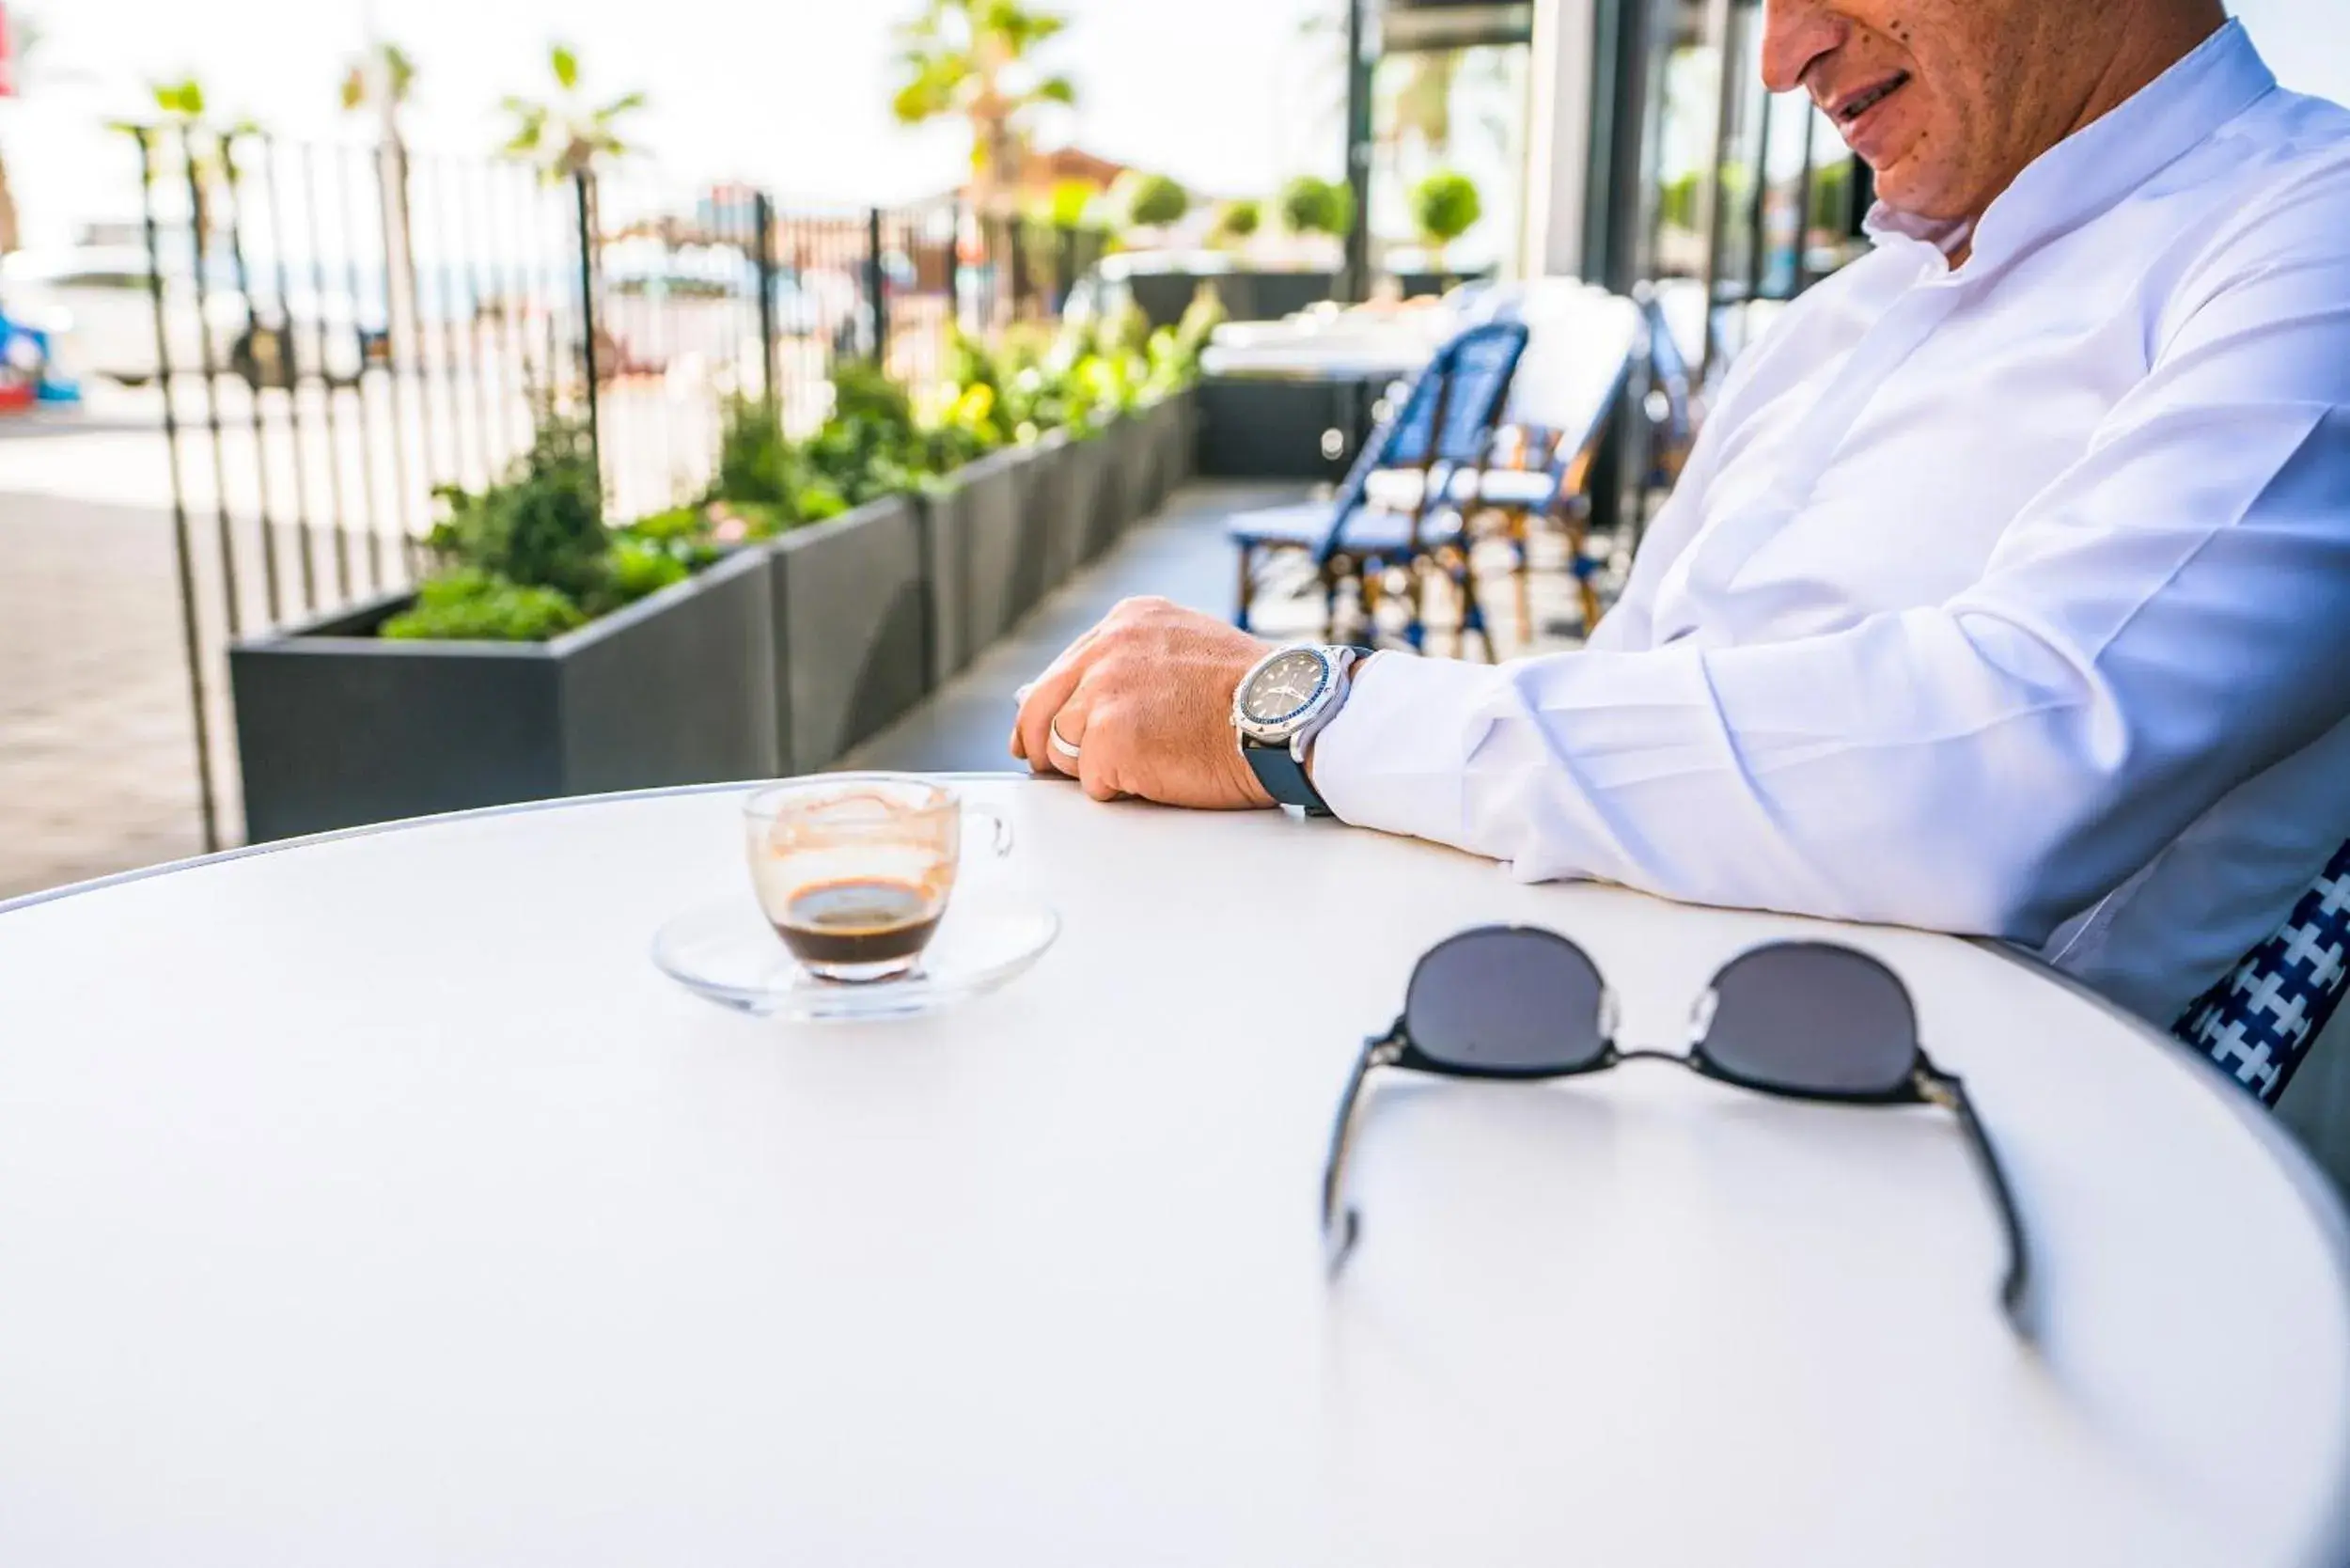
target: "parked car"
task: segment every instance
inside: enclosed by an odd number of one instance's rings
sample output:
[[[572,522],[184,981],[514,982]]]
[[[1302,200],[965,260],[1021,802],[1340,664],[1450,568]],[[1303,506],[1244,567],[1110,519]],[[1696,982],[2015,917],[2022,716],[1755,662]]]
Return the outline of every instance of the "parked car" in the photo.
[[[208,346],[213,369],[238,375],[255,386],[285,386],[291,364],[316,365],[322,348],[324,372],[331,383],[348,384],[384,353],[384,330],[363,322],[350,297],[296,287],[281,301],[264,295],[258,314],[236,287],[234,269],[224,252],[207,258],[201,310],[193,259],[164,261],[163,292],[165,348],[176,372],[201,369]],[[135,386],[152,382],[160,372],[152,275],[145,247],[112,243],[83,244],[57,250],[12,253],[0,265],[0,299],[8,310],[70,341],[70,361],[78,370]]]

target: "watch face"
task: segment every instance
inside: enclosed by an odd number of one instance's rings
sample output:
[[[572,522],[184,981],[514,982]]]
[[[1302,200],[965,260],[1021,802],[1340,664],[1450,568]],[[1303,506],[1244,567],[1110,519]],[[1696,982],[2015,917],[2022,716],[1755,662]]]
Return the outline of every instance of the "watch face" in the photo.
[[[1275,725],[1299,713],[1309,703],[1324,681],[1326,671],[1324,657],[1308,650],[1293,650],[1277,657],[1261,670],[1249,686],[1242,706],[1247,717],[1260,724]]]

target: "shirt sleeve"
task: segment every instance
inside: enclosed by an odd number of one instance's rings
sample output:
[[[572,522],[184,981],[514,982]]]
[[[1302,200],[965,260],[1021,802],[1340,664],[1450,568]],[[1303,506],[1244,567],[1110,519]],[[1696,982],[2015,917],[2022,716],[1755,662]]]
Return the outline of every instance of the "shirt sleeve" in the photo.
[[[2232,787],[2310,744],[2350,711],[2350,253],[2336,236],[2350,204],[2350,170],[2337,169],[2214,243],[2172,296],[2150,374],[2118,401],[2080,459],[2016,517],[1978,582],[1940,605],[1873,615],[1836,633],[1736,647],[1594,648],[1496,666],[1382,657],[1316,745],[1314,781],[1341,819],[1500,858],[1523,879],[1597,878],[1686,901],[2042,940],[2058,922],[2123,881]]]

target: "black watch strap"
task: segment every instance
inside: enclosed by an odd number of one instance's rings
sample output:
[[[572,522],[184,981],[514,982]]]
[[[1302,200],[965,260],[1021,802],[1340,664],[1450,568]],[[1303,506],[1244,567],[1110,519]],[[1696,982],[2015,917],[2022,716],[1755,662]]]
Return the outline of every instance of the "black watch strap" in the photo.
[[[1286,745],[1269,745],[1250,740],[1243,742],[1243,754],[1267,792],[1280,805],[1302,807],[1308,816],[1332,816],[1331,810],[1312,784],[1304,767]]]

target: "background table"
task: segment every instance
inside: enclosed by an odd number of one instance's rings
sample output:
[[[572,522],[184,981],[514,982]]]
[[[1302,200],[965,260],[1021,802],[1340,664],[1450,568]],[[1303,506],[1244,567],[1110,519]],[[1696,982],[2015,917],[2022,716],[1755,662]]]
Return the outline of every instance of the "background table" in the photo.
[[[1011,866],[1064,909],[1062,943],[1012,990],[937,1019],[863,1028],[798,1027],[726,1014],[670,985],[644,956],[664,917],[742,885],[735,794],[697,792],[482,815],[229,859],[0,913],[0,1560],[29,1565],[557,1563],[1133,1564],[2257,1564],[2340,1560],[2350,1449],[2350,1308],[2337,1214],[2259,1113],[2196,1061],[1994,950],[1913,933],[1844,932],[1905,975],[1936,1059],[1965,1074],[2020,1186],[2051,1320],[2042,1355],[2018,1346],[1994,1308],[1999,1233],[1954,1128],[1943,1114],[1789,1105],[1652,1065],[1546,1089],[1397,1081],[1375,1100],[1358,1152],[1364,1245],[1335,1290],[1322,1277],[1314,1192],[1330,1117],[1359,1041],[1392,1018],[1412,959],[1444,933],[1497,918],[1545,922],[1582,941],[1620,991],[1626,1044],[1679,1046],[1693,1000],[1721,961],[1804,922],[1681,909],[1612,889],[1517,886],[1486,863],[1323,823],[1092,807],[1064,785],[980,785],[1012,812],[1025,840]]]

